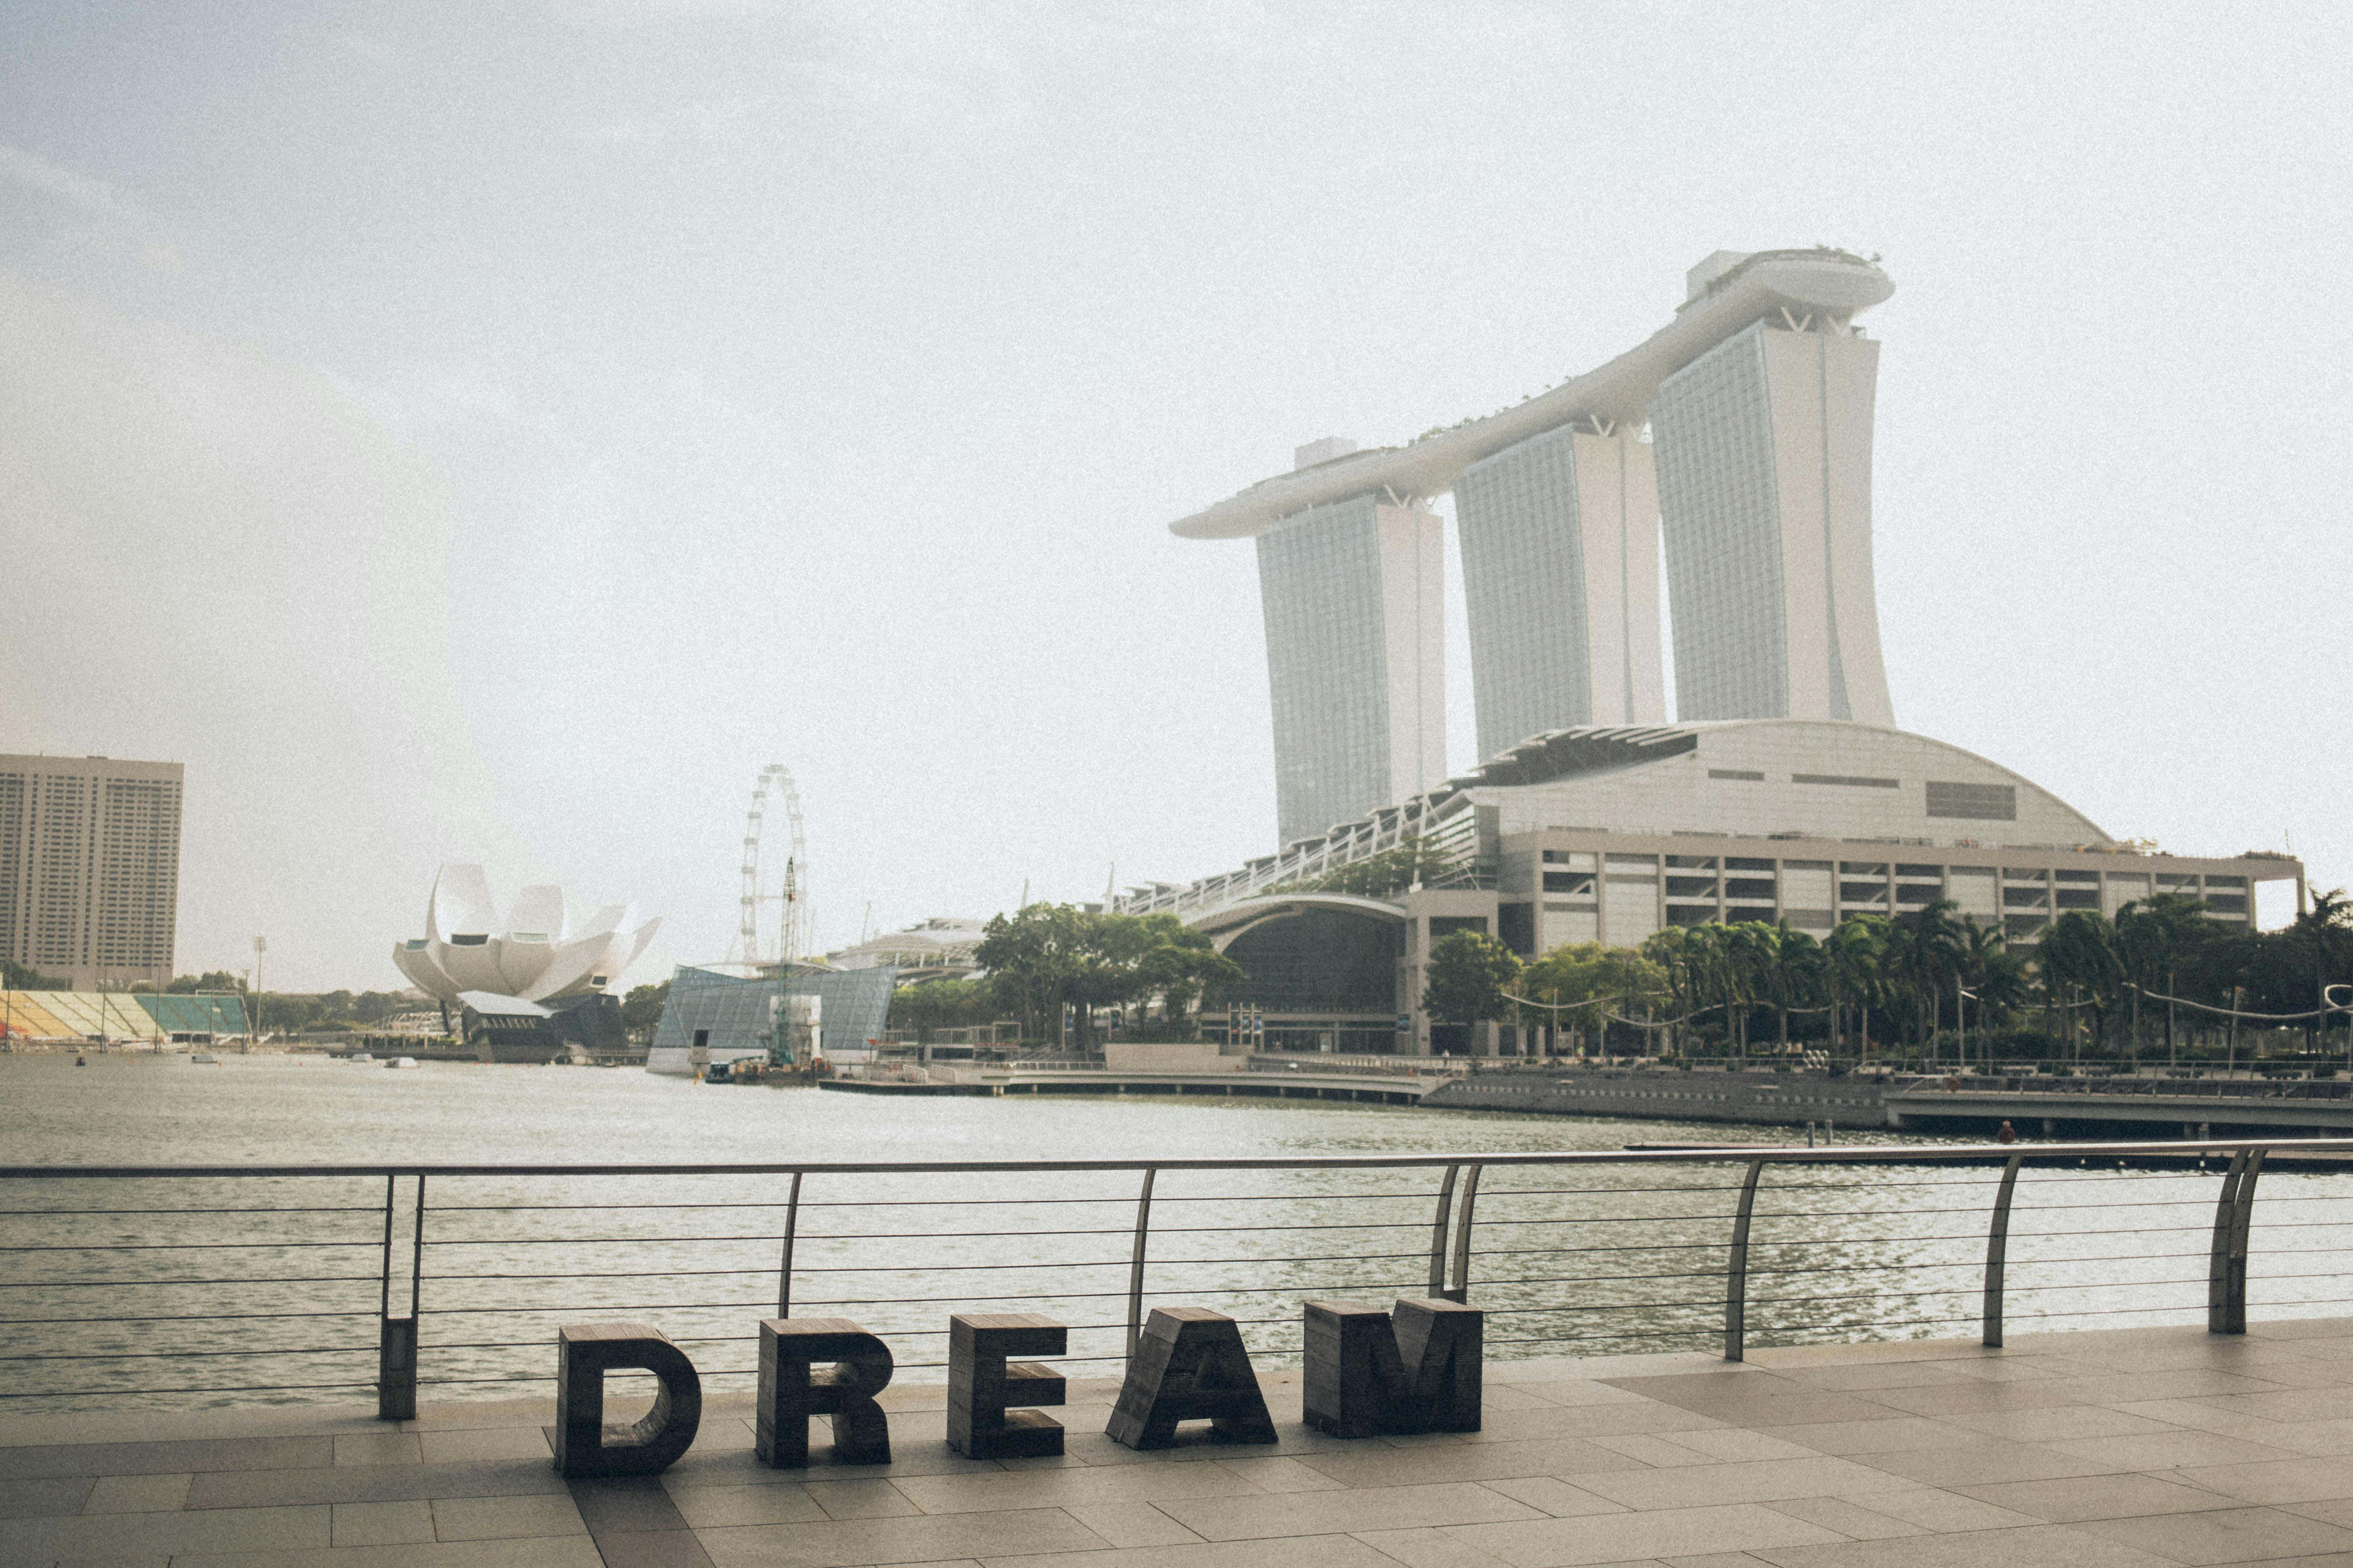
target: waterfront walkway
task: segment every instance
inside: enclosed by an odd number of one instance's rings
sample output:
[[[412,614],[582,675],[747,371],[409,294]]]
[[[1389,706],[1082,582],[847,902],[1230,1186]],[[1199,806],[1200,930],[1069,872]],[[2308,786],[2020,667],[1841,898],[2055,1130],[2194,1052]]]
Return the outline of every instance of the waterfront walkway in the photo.
[[[1102,1437],[1112,1384],[1072,1381],[1067,1459],[970,1463],[944,1448],[942,1387],[907,1384],[889,1392],[894,1465],[772,1472],[754,1459],[748,1395],[713,1394],[693,1450],[658,1481],[565,1483],[550,1468],[546,1401],[442,1405],[399,1426],[332,1409],[18,1416],[0,1425],[0,1568],[48,1563],[332,1565],[340,1568],[650,1568],[980,1563],[994,1568],[1542,1568],[1575,1564],[1902,1568],[2202,1564],[2353,1565],[2353,1319],[2253,1324],[2242,1339],[2188,1328],[2019,1336],[2002,1352],[1953,1341],[1754,1351],[1744,1366],[1701,1355],[1490,1363],[1484,1430],[1475,1435],[1338,1441],[1301,1426],[1297,1373],[1262,1373],[1282,1441],[1275,1447],[1190,1447],[1137,1455]]]

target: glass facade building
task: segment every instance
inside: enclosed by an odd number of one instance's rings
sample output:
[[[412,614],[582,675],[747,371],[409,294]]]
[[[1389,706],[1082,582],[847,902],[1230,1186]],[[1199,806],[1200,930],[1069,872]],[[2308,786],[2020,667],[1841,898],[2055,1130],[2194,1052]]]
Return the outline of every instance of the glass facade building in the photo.
[[[1685,721],[1783,717],[1850,721],[1894,727],[1880,647],[1871,542],[1871,462],[1878,345],[1835,319],[1788,316],[1781,325],[1758,321],[1663,379],[1650,407],[1673,627],[1678,716]]]
[[[1660,659],[1656,501],[1651,447],[1634,429],[1599,422],[1594,429],[1564,427],[1545,433],[1466,468],[1454,487],[1476,698],[1479,756],[1489,759],[1535,734],[1581,725],[1658,722],[1665,716]]]
[[[1269,665],[1280,836],[1286,844],[1433,786],[1444,779],[1443,541],[1441,520],[1424,510],[1385,504],[1368,496],[1313,509],[1257,538]]]
[[[882,1033],[899,971],[888,964],[849,970],[797,972],[787,980],[770,975],[750,978],[690,966],[677,967],[649,1055],[649,1070],[689,1072],[690,1052],[700,1044],[713,1063],[756,1056],[765,1059],[772,1044],[778,1001],[786,994],[820,998],[822,1048],[828,1053],[863,1047]]]

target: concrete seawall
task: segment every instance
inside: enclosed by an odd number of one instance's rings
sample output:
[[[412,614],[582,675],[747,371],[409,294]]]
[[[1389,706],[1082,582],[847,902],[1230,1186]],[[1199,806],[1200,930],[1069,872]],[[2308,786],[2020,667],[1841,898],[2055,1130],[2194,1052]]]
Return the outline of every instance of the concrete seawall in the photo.
[[[1420,1103],[1434,1108],[1779,1125],[1821,1122],[1839,1128],[1878,1129],[1888,1125],[1880,1079],[1771,1072],[1562,1069],[1483,1072],[1445,1083],[1427,1095]]]

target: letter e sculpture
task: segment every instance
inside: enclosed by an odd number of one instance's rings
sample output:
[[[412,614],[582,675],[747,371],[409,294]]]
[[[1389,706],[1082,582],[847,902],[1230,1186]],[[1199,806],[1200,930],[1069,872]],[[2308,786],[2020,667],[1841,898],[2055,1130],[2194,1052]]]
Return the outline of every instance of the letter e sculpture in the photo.
[[[956,1451],[975,1459],[1061,1456],[1064,1452],[1064,1427],[1032,1406],[1062,1405],[1067,1396],[1064,1375],[1041,1364],[1008,1362],[1012,1355],[1065,1355],[1068,1328],[1042,1316],[1019,1313],[957,1314],[951,1317],[947,1443]]]
[[[1179,1421],[1210,1419],[1214,1441],[1270,1444],[1279,1441],[1247,1352],[1233,1319],[1204,1308],[1154,1309],[1139,1337],[1106,1432],[1114,1440],[1137,1450],[1172,1447]]]
[[[1381,1434],[1478,1431],[1482,1417],[1483,1312],[1448,1300],[1398,1300],[1393,1316],[1370,1303],[1311,1301],[1304,1304],[1303,1417],[1307,1425],[1338,1437],[1360,1437]]]
[[[566,1478],[655,1474],[668,1468],[688,1449],[698,1431],[702,1405],[699,1375],[688,1357],[657,1328],[630,1322],[563,1326],[558,1332],[557,1414],[553,1435],[555,1468]],[[659,1381],[659,1392],[649,1415],[633,1426],[604,1425],[604,1380],[607,1371],[625,1369],[649,1371]]]
[[[831,1416],[836,1462],[849,1464],[891,1463],[888,1421],[874,1398],[892,1380],[895,1362],[886,1343],[851,1320],[835,1318],[765,1320],[760,1325],[756,1450],[761,1461],[773,1468],[805,1468],[808,1463],[808,1422],[820,1414]]]

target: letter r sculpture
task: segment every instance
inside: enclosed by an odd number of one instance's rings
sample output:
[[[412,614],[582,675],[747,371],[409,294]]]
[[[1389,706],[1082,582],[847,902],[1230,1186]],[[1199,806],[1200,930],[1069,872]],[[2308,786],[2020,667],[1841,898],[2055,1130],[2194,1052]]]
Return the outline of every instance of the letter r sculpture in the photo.
[[[835,1461],[849,1464],[888,1464],[892,1458],[887,1418],[874,1398],[891,1381],[895,1363],[885,1342],[849,1319],[768,1319],[761,1321],[755,1432],[758,1458],[772,1468],[805,1468],[809,1464],[808,1425],[819,1414],[831,1416]]]
[[[655,1474],[666,1468],[688,1450],[698,1430],[702,1405],[699,1374],[685,1354],[657,1328],[628,1322],[563,1326],[558,1332],[557,1413],[553,1434],[555,1469],[567,1478]],[[650,1414],[632,1426],[604,1425],[604,1377],[610,1370],[641,1370],[653,1373],[659,1387]]]

